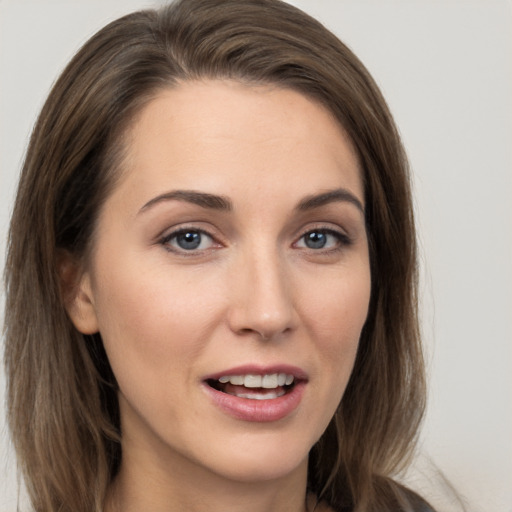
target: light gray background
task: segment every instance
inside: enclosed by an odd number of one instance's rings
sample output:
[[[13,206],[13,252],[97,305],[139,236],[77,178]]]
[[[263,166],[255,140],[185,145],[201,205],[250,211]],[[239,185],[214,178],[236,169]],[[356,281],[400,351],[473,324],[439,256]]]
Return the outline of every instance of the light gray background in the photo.
[[[296,0],[292,2],[319,18],[356,52],[380,84],[399,125],[413,167],[422,263],[422,321],[429,358],[430,404],[422,438],[422,451],[408,479],[442,511],[459,510],[443,481],[442,473],[465,499],[468,512],[512,512],[512,106],[512,2],[504,0]],[[131,10],[156,4],[145,0],[0,0],[0,263],[3,268],[6,230],[17,176],[32,125],[53,80],[81,43],[108,21]],[[17,492],[15,461],[5,432],[3,407],[4,379],[0,370],[0,511],[15,512]]]

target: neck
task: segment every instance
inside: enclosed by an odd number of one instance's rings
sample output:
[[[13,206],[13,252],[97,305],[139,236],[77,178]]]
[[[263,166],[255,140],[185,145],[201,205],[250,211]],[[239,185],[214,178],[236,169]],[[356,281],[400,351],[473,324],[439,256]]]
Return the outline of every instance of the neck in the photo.
[[[306,512],[313,509],[314,503],[311,507],[306,504],[307,459],[291,474],[278,479],[259,481],[237,481],[215,474],[197,466],[189,460],[173,460],[166,463],[148,464],[148,460],[143,461],[129,453],[123,453],[123,461],[119,472],[108,493],[104,512],[139,512],[144,509],[154,512],[176,512],[185,510],[193,512]]]

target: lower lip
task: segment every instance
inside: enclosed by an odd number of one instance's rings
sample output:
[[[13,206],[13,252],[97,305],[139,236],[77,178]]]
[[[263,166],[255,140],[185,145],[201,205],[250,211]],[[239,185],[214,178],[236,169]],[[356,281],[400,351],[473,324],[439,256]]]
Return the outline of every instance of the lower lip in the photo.
[[[242,398],[219,391],[204,383],[204,388],[214,402],[222,411],[239,420],[251,422],[271,422],[280,420],[291,414],[299,405],[307,382],[303,381],[295,384],[293,388],[284,395],[273,399],[261,400]]]

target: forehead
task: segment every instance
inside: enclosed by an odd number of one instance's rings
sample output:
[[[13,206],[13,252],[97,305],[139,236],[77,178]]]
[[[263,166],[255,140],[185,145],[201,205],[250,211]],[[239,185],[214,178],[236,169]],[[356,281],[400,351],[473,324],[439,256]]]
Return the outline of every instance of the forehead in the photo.
[[[182,188],[194,188],[200,186],[210,192],[230,193],[228,188],[241,180],[254,188],[274,184],[274,189],[279,188],[279,179],[295,178],[296,183],[287,183],[287,187],[310,184],[318,188],[330,188],[339,184],[329,182],[341,180],[363,199],[361,176],[357,155],[347,134],[326,108],[296,91],[273,86],[249,85],[231,81],[214,80],[185,83],[159,92],[141,111],[134,120],[125,139],[127,158],[123,167],[125,177],[140,192],[150,187],[150,180],[156,180],[155,187]],[[148,194],[159,192],[147,190]]]

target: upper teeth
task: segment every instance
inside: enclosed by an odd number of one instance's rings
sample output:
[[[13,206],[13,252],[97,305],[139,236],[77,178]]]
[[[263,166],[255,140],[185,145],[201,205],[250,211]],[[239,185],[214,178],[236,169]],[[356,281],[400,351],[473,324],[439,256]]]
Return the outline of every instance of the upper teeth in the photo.
[[[283,373],[274,373],[276,374],[256,375],[251,374],[243,375],[229,375],[223,376],[218,379],[220,383],[230,383],[234,385],[242,385],[249,388],[264,388],[271,389],[286,385],[292,384],[295,376]]]

